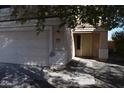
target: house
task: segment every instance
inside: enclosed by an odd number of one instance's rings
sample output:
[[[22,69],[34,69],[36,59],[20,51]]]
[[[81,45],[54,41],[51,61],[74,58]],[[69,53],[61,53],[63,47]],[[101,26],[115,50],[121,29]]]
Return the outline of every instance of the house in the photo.
[[[88,58],[92,58],[102,60],[107,60],[108,56],[108,48],[107,35],[107,31],[106,31],[103,29],[99,27],[98,28],[94,28],[92,25],[86,24],[85,23],[85,28],[79,27],[76,28],[73,32],[74,43],[75,49],[74,47],[75,54],[73,56],[83,57]]]
[[[108,57],[107,37],[107,33],[104,29],[98,28],[97,29],[93,28],[93,26],[86,24],[86,28],[83,28],[79,26],[74,29],[68,28],[66,25],[60,28],[59,29],[59,25],[61,22],[58,18],[52,17],[54,18],[46,18],[45,22],[44,23],[45,27],[43,32],[42,30],[38,36],[36,34],[36,29],[35,24],[36,26],[36,20],[34,19],[30,20],[24,24],[19,24],[21,23],[16,22],[16,20],[11,20],[10,17],[10,9],[8,8],[1,8],[0,11],[0,62],[5,63],[25,64],[34,65],[38,65],[47,66],[57,64],[63,64],[71,60],[74,56],[88,58],[93,58],[102,60],[106,60]]]

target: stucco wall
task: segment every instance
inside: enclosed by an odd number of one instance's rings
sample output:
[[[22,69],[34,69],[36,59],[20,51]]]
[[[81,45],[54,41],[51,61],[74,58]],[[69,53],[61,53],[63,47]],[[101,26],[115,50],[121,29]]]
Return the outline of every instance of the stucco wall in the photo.
[[[98,32],[94,32],[92,33],[93,35],[93,57],[97,59],[99,56],[99,47],[100,37],[100,33]]]
[[[102,60],[107,60],[108,58],[108,42],[107,38],[108,34],[107,31],[101,31],[100,33],[100,37],[99,50],[99,59]]]
[[[68,61],[72,60],[72,59],[75,55],[74,41],[73,33],[72,29],[71,29],[67,27],[65,27],[66,31],[66,33],[65,31],[66,35],[67,41],[66,39],[67,42],[66,43],[67,53],[68,57]]]
[[[52,29],[52,43],[53,41],[52,45],[53,43],[52,47],[53,45],[52,50],[50,53],[49,57],[49,61],[50,65],[54,66],[59,65],[65,65],[67,61],[68,57],[67,52],[67,46],[66,48],[67,44],[66,46],[67,40],[66,35],[65,31],[66,33],[64,26],[61,28],[58,27],[60,26],[53,26]]]

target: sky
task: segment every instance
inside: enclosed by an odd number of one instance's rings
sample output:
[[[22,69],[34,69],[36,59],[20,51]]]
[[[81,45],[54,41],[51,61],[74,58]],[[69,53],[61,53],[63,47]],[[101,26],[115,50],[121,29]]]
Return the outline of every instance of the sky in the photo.
[[[109,31],[108,32],[108,39],[109,41],[113,39],[111,38],[113,33],[116,32],[123,31],[123,28],[115,28]]]

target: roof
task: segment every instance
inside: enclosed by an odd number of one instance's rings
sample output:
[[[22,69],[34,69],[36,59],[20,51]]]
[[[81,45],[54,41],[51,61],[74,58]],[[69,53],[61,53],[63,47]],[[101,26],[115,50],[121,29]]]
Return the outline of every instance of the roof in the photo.
[[[106,30],[100,27],[94,28],[96,27],[92,27],[94,26],[87,23],[86,23],[82,25],[78,25],[73,31],[73,33],[82,33],[87,32],[100,31],[106,31]]]

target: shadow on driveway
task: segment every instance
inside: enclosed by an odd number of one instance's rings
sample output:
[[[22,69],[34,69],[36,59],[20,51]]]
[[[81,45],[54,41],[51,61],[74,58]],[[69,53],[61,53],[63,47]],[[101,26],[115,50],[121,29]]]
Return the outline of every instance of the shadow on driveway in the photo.
[[[90,74],[91,75],[95,78],[96,82],[96,84],[94,85],[82,86],[85,87],[92,87],[90,88],[99,87],[103,88],[107,87],[105,88],[112,87],[120,88],[124,87],[124,66],[112,64],[105,63],[99,62],[94,63],[96,62],[94,62],[92,67],[87,67],[86,64],[79,62],[75,62],[74,61],[70,62],[67,66],[67,70],[73,72],[75,71],[76,73],[76,71],[80,73]]]
[[[25,88],[29,87],[38,88],[52,88],[55,86],[53,86],[46,81],[43,76],[44,76],[42,69],[42,67],[30,66],[25,65],[13,64],[8,64],[0,63],[0,87],[3,88],[11,88],[15,87],[20,88]]]

